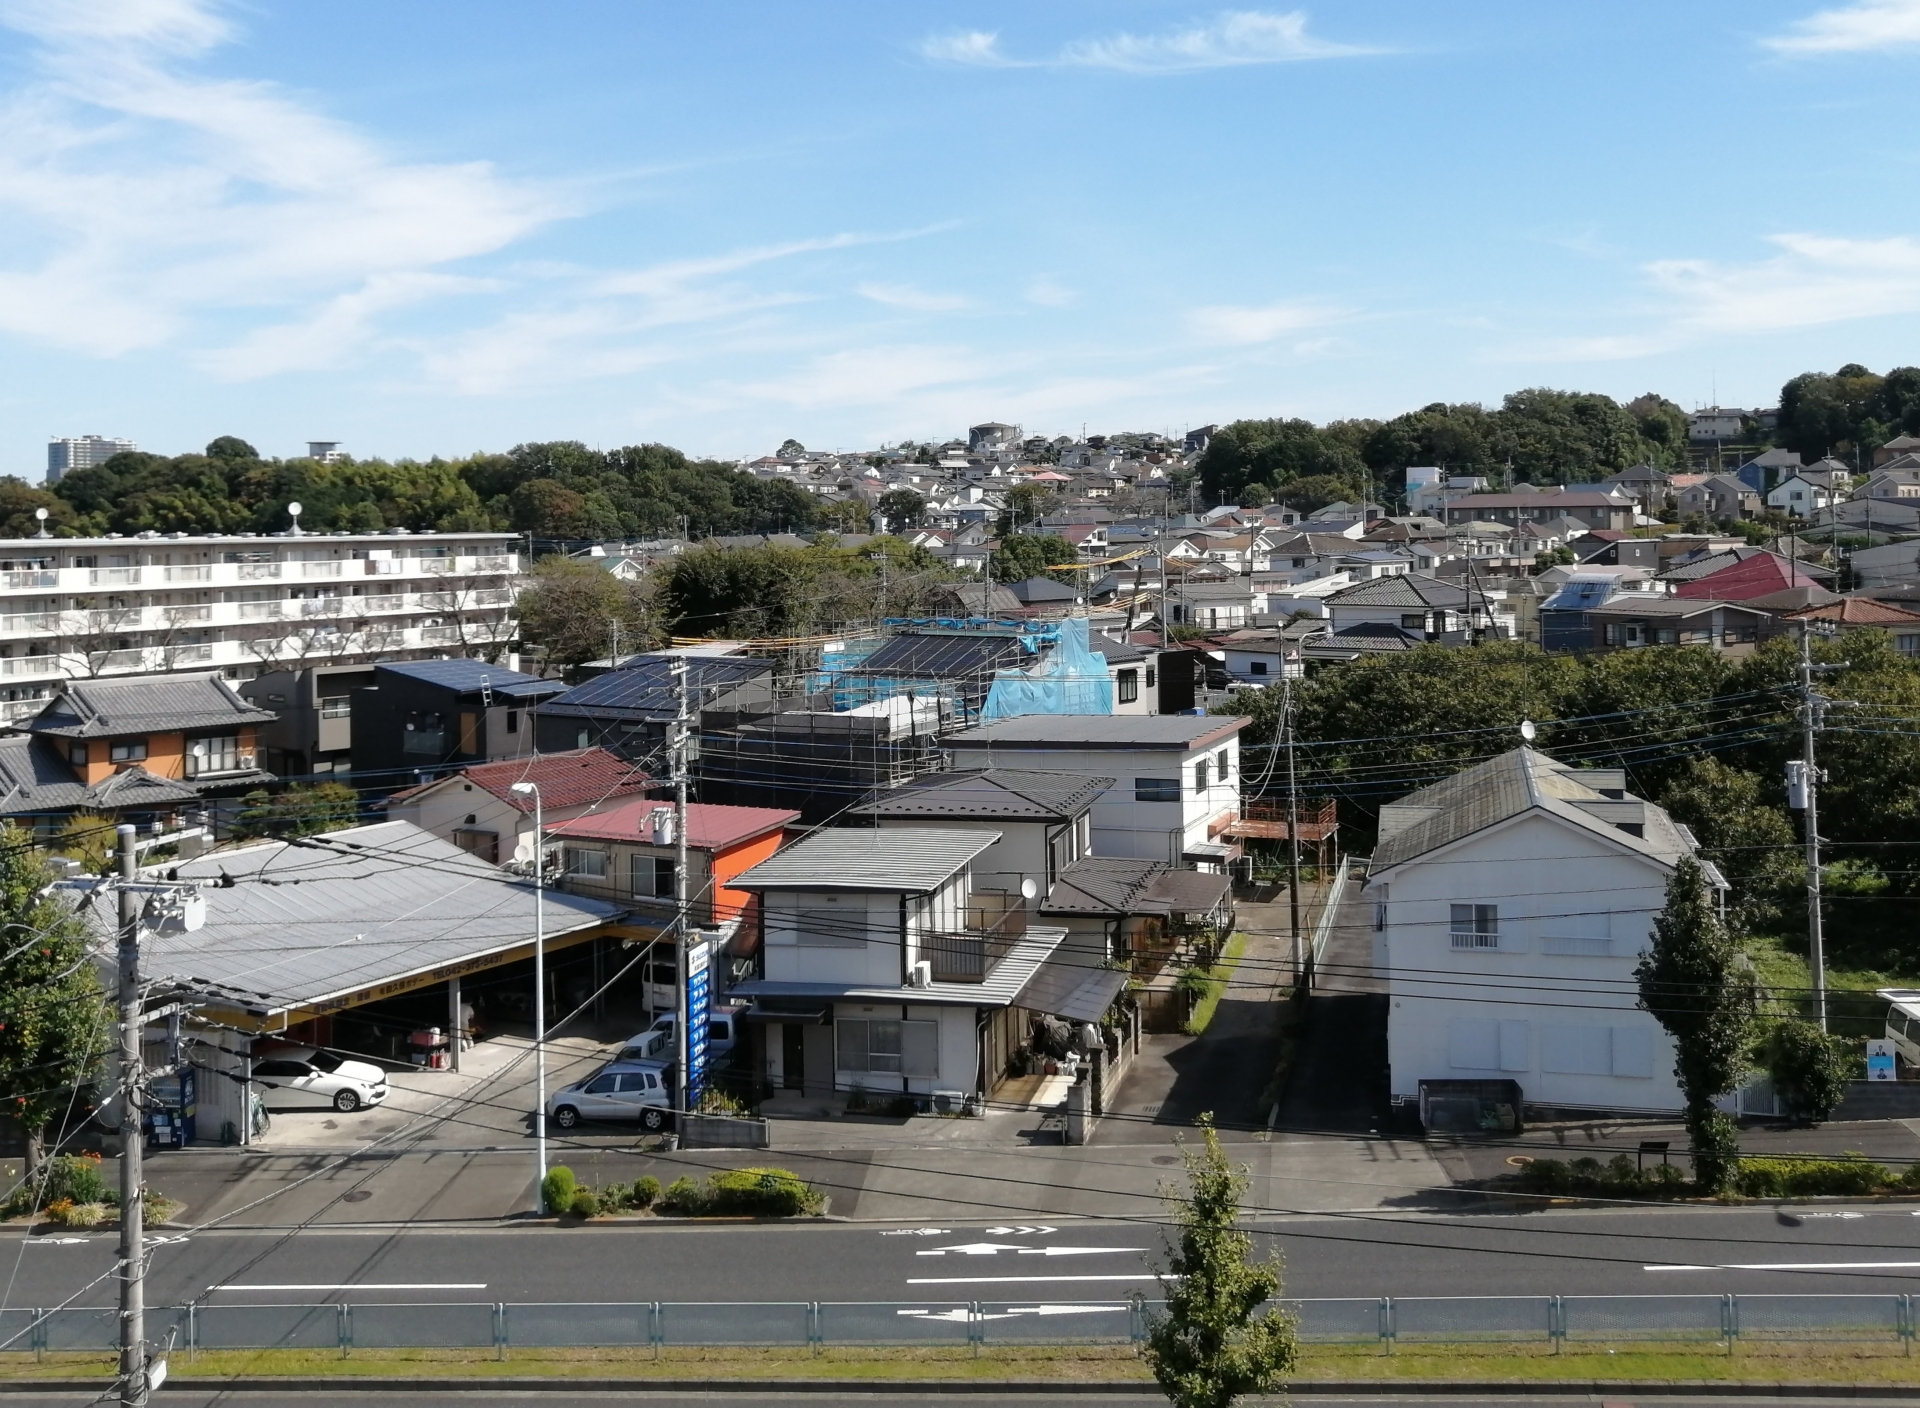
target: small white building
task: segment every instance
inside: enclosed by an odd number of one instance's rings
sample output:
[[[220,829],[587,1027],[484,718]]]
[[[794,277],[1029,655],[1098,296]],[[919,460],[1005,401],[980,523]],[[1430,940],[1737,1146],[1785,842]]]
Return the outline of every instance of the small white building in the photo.
[[[537,785],[543,804],[543,821],[549,824],[572,820],[625,799],[646,794],[656,783],[605,748],[590,748],[469,767],[460,772],[393,794],[386,803],[389,820],[408,822],[496,865],[532,863],[534,798],[512,793],[513,784],[524,781]]]
[[[1628,794],[1621,769],[1575,769],[1525,747],[1487,761],[1384,807],[1365,894],[1375,906],[1375,966],[1388,978],[1390,1090],[1396,1103],[1417,1103],[1429,1130],[1507,1128],[1523,1107],[1666,1114],[1682,1107],[1671,1040],[1650,1014],[1638,1008],[1634,972],[1676,863],[1695,850],[1694,838],[1660,808]]]
[[[1240,813],[1239,733],[1249,721],[1243,717],[1173,714],[1150,716],[1029,715],[956,733],[943,741],[961,768],[1005,767],[1115,780],[1091,806],[1092,854],[1215,868],[1240,855],[1238,847],[1220,838]]]

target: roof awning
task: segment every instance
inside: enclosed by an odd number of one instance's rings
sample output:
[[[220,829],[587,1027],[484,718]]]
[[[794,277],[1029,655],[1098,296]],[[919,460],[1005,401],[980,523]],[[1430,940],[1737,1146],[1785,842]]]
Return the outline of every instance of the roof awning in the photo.
[[[1128,975],[1124,971],[1090,967],[1092,958],[1083,952],[1058,955],[1042,966],[1016,999],[1016,1005],[1073,1022],[1097,1023],[1125,987]]]
[[[742,1020],[752,1023],[806,1024],[825,1025],[831,1021],[831,1004],[825,1001],[784,999],[776,997],[763,997],[756,1000],[742,1015]]]
[[[1202,842],[1185,847],[1182,858],[1188,861],[1210,863],[1224,863],[1241,858],[1245,851],[1241,845],[1216,842]]]

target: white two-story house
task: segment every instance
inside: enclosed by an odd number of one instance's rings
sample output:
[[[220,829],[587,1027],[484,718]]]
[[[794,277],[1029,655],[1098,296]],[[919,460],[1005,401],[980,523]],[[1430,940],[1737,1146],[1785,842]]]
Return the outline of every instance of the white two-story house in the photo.
[[[751,1052],[764,1087],[823,1099],[858,1090],[881,1102],[905,1095],[940,1106],[991,1094],[1040,1013],[1074,1022],[1097,1022],[1125,986],[1125,973],[1056,956],[1067,930],[1033,923],[1021,892],[975,886],[975,863],[1001,839],[998,830],[910,827],[828,829],[816,832],[730,880],[731,888],[760,894],[761,971],[732,988],[732,995],[752,1001],[747,1025],[759,1034]]]
[[[952,735],[943,741],[960,768],[1010,768],[1113,780],[1091,808],[1091,850],[1099,856],[1163,861],[1171,865],[1220,869],[1241,852],[1221,835],[1240,815],[1239,733],[1250,720],[1240,717],[1174,714],[1150,716],[1031,715],[1005,720]]]
[[[1376,967],[1388,978],[1390,1090],[1396,1103],[1416,1103],[1429,1130],[1508,1129],[1524,1108],[1666,1114],[1681,1108],[1671,1041],[1652,1015],[1638,1008],[1634,967],[1646,947],[1672,871],[1696,842],[1660,808],[1627,793],[1622,770],[1571,768],[1527,747],[1487,761],[1384,807],[1365,894],[1374,903]]]

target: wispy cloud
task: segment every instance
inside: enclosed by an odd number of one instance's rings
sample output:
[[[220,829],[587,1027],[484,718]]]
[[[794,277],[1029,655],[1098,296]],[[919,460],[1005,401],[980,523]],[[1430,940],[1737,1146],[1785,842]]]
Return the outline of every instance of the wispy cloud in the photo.
[[[1324,40],[1309,33],[1306,12],[1224,11],[1205,23],[1161,33],[1138,35],[1127,32],[1071,41],[1049,58],[1020,58],[1006,54],[995,31],[959,31],[929,37],[919,46],[923,57],[940,62],[985,67],[1075,67],[1141,73],[1190,71],[1357,56],[1380,52],[1373,48]]]
[[[1256,306],[1217,305],[1197,308],[1188,314],[1189,327],[1194,336],[1206,343],[1244,346],[1271,342],[1289,333],[1330,324],[1346,316],[1344,310],[1318,301],[1284,301]]]
[[[972,300],[964,296],[931,292],[907,284],[863,283],[856,290],[860,296],[885,306],[916,312],[948,312],[961,310],[972,306]]]
[[[1043,276],[1032,280],[1023,293],[1027,301],[1042,307],[1057,308],[1068,306],[1079,297],[1077,291],[1061,284],[1050,277]]]
[[[1884,51],[1920,46],[1920,0],[1864,0],[1857,4],[1820,11],[1792,25],[1786,33],[1767,38],[1762,43],[1780,54],[1799,55]]]

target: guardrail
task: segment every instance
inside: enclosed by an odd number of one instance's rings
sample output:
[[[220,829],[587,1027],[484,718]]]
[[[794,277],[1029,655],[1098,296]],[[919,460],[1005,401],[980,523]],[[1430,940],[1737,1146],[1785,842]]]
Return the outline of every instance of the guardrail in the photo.
[[[1340,857],[1335,868],[1336,872],[1313,931],[1311,942],[1312,962],[1317,966],[1330,939],[1340,907],[1344,903],[1351,870],[1351,857]]]
[[[286,1349],[440,1349],[579,1348],[784,1347],[1057,1344],[1139,1344],[1164,1303],[1137,1298],[1094,1302],[994,1301],[831,1302],[812,1301],[506,1303],[502,1302],[205,1304],[147,1308],[148,1337],[184,1351]],[[1295,1313],[1301,1341],[1376,1344],[1387,1354],[1400,1344],[1497,1343],[1601,1344],[1720,1343],[1731,1352],[1736,1342],[1898,1343],[1910,1356],[1915,1335],[1915,1297],[1902,1294],[1679,1294],[1602,1296],[1375,1297],[1287,1300],[1269,1304]],[[104,1307],[0,1310],[0,1353],[103,1351],[117,1347],[117,1309]]]

